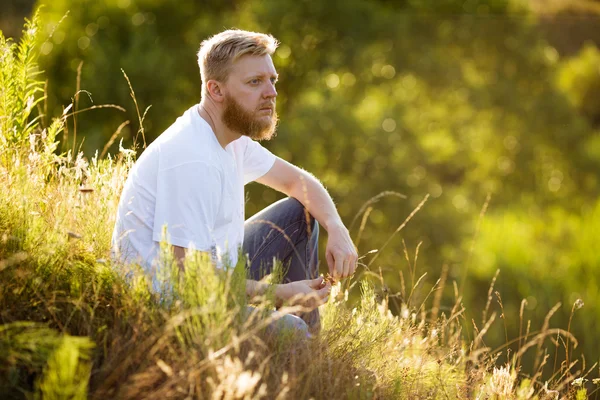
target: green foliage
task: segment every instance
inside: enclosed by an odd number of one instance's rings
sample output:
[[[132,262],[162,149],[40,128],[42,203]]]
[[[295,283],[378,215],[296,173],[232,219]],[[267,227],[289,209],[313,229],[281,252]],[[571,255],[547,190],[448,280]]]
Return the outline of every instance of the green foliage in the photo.
[[[88,338],[82,338],[66,337],[54,352],[49,360],[38,384],[39,389],[41,393],[41,398],[46,399],[66,399],[82,400],[87,399],[88,386],[91,369],[91,365],[89,361],[89,355],[90,351],[93,346]]]
[[[587,390],[585,389],[578,389],[576,393],[576,400],[585,400],[588,398],[587,394]]]
[[[245,258],[241,257],[236,265],[231,266],[226,263],[222,269],[215,269],[207,253],[188,254],[185,263],[185,273],[181,273],[178,265],[174,262],[170,246],[165,240],[161,243],[162,259],[165,265],[171,265],[170,273],[163,277],[163,288],[160,300],[163,304],[174,306],[183,310],[192,310],[183,323],[176,328],[178,338],[184,345],[189,347],[208,346],[219,348],[227,344],[231,339],[231,334],[236,330],[241,329],[246,308],[246,277]]]
[[[595,317],[600,315],[598,282],[591,278],[600,268],[600,258],[596,251],[591,251],[597,239],[600,222],[600,202],[583,210],[580,215],[568,213],[558,208],[543,212],[526,214],[518,211],[488,214],[482,223],[473,259],[477,260],[477,268],[472,268],[468,286],[472,288],[468,293],[467,303],[486,297],[488,277],[500,269],[500,292],[526,300],[524,320],[520,323],[525,325],[527,320],[542,321],[550,308],[561,301],[562,306],[552,319],[552,326],[568,326],[570,319],[570,329],[583,344],[583,354],[595,361],[600,355],[594,343],[596,338]],[[493,343],[505,342],[505,328],[497,324],[488,334]],[[509,315],[519,315],[519,302],[504,302],[504,312]],[[518,324],[508,324],[508,337],[518,336],[524,328]],[[566,350],[564,345],[559,348],[559,358],[564,357]],[[579,300],[584,308],[580,311],[572,306]],[[550,354],[552,362],[555,354]]]
[[[91,364],[89,362],[91,350],[93,346],[89,338],[63,335],[40,324],[28,322],[16,322],[0,325],[0,358],[2,365],[1,370],[9,379],[0,381],[0,389],[4,394],[9,393],[15,387],[19,387],[24,384],[24,372],[43,374],[37,385],[36,395],[42,395],[44,399],[68,398],[77,399],[86,399]]]
[[[11,157],[15,148],[22,149],[28,145],[29,136],[33,133],[37,126],[39,118],[30,118],[34,109],[44,98],[38,95],[43,89],[43,82],[35,78],[41,73],[38,69],[38,61],[36,45],[39,26],[39,17],[36,12],[31,21],[26,22],[22,38],[18,44],[13,43],[5,38],[0,30],[0,137],[2,148],[6,150],[2,155],[2,161],[6,166],[13,161]]]
[[[578,56],[565,60],[558,71],[558,86],[565,92],[569,99],[578,110],[593,122],[596,126],[600,125],[600,101],[597,94],[600,89],[600,70],[597,68],[600,63],[600,52],[595,45],[589,43],[582,48]]]

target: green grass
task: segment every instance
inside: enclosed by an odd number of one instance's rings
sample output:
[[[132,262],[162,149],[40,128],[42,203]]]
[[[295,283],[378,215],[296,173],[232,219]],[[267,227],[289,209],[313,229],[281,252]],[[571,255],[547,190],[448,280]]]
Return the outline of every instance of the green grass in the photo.
[[[171,290],[161,299],[152,294],[143,273],[109,263],[109,246],[119,195],[135,156],[132,150],[121,148],[118,154],[86,161],[81,154],[56,154],[59,134],[64,131],[68,113],[42,126],[43,92],[35,54],[37,19],[27,25],[19,45],[7,41],[0,35],[1,58],[0,139],[0,261],[0,394],[5,398],[79,399],[84,398],[152,398],[279,399],[464,398],[513,399],[553,398],[552,390],[573,399],[586,395],[586,389],[572,385],[572,380],[588,371],[573,374],[562,366],[550,381],[542,381],[537,371],[517,370],[521,356],[514,356],[508,365],[495,365],[498,353],[486,347],[483,338],[495,315],[483,321],[474,340],[467,340],[463,332],[464,310],[457,290],[454,303],[444,308],[438,295],[447,283],[445,275],[433,286],[431,300],[417,305],[405,303],[399,316],[392,315],[388,306],[391,299],[380,276],[368,272],[358,285],[336,286],[328,304],[322,307],[323,331],[312,340],[300,340],[291,333],[271,337],[264,328],[271,321],[268,313],[273,301],[267,298],[257,301],[258,312],[247,319],[241,317],[246,306],[243,263],[218,272],[204,259],[187,259],[185,275],[174,272],[166,278]],[[544,327],[522,339],[523,347],[545,354],[544,340],[550,335],[565,340],[569,333]],[[360,301],[354,306],[348,302],[347,286],[360,291]],[[126,282],[124,274],[132,273],[134,278]],[[299,311],[285,306],[282,311]]]

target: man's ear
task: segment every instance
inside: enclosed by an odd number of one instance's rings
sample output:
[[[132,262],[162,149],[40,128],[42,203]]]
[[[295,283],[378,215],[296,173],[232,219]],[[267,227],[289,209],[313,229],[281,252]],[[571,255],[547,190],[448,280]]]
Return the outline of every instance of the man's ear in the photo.
[[[207,90],[211,98],[216,102],[222,102],[224,99],[224,92],[223,92],[221,83],[215,80],[209,80],[206,85],[207,85]]]

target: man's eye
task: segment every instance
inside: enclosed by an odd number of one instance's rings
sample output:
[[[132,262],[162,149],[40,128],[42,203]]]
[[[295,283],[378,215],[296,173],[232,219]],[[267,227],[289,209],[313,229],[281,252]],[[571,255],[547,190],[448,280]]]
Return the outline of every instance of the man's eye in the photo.
[[[252,84],[257,84],[261,81],[258,79],[253,79],[249,82]]]
[[[272,84],[275,85],[277,83],[277,79],[276,78],[272,78],[270,79]]]

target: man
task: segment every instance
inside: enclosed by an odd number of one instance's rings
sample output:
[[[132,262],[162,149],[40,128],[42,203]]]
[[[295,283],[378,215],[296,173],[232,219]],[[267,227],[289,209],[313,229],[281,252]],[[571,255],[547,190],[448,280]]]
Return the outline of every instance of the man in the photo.
[[[139,262],[154,278],[160,265],[156,260],[165,225],[166,238],[182,268],[186,251],[210,252],[217,269],[227,262],[233,265],[237,262],[239,246],[248,255],[249,273],[246,292],[250,298],[264,293],[268,286],[258,281],[273,268],[273,258],[282,260],[287,271],[282,284],[275,287],[275,298],[282,303],[301,296],[304,305],[314,310],[302,316],[313,331],[320,327],[317,306],[327,300],[331,286],[318,276],[317,242],[319,222],[328,232],[326,255],[331,276],[338,279],[352,275],[356,268],[357,254],[348,231],[342,222],[332,200],[320,182],[307,172],[275,156],[255,141],[271,139],[278,123],[275,107],[277,74],[271,58],[278,44],[272,36],[240,30],[227,30],[203,42],[198,55],[202,84],[202,101],[188,110],[145,150],[130,172],[121,197],[113,237],[113,251],[123,262]],[[276,203],[244,222],[244,184],[256,181],[290,196]]]

